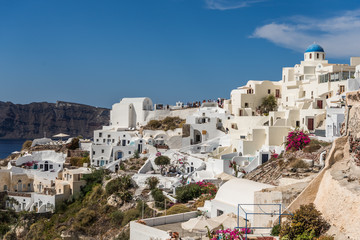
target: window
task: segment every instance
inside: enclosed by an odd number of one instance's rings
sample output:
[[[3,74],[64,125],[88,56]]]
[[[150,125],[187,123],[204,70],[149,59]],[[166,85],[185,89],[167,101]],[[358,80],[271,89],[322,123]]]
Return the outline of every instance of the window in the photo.
[[[344,85],[340,85],[340,94],[344,92],[345,92],[345,86]]]
[[[286,76],[284,74],[283,79],[284,83],[286,80]]]
[[[270,88],[269,90],[268,88],[268,94],[272,93],[271,92]]]
[[[96,142],[99,142],[99,139],[96,139]]]
[[[104,149],[100,150],[103,152],[101,153],[104,153]]]
[[[296,121],[296,127],[300,127],[300,121]]]
[[[323,61],[325,58],[325,54],[322,54]]]
[[[217,212],[217,216],[219,216],[223,215],[224,212],[223,211],[218,209]]]
[[[3,191],[7,191],[7,185],[4,185],[3,189],[5,190]]]
[[[53,169],[53,165],[49,165],[49,169]]]
[[[103,143],[105,143],[105,139],[103,139]]]
[[[319,53],[317,53],[317,59],[319,59]]]
[[[61,189],[60,190],[59,188],[58,193],[61,193]]]
[[[246,109],[247,107],[248,109],[249,105],[246,101],[245,106]]]
[[[111,135],[108,135],[108,138],[111,138]]]
[[[99,137],[101,138],[102,137],[102,133],[99,133]]]
[[[40,169],[44,168],[43,167],[43,164],[40,164]]]
[[[131,154],[131,151],[127,152],[130,154]]]
[[[312,58],[312,54],[310,52],[309,56],[310,60]]]
[[[329,81],[329,74],[323,74],[325,75],[320,75],[319,78],[319,83],[324,83]]]
[[[288,102],[288,97],[286,97],[286,102]]]

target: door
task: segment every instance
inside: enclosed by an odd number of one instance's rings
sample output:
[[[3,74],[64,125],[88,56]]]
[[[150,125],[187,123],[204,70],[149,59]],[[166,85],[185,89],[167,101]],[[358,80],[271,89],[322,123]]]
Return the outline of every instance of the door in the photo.
[[[322,100],[318,100],[317,103],[317,105],[318,109],[322,109],[323,107],[323,101]]]
[[[48,171],[49,167],[48,162],[45,162],[44,167],[44,171]]]
[[[308,130],[310,131],[314,130],[314,119],[312,118],[308,118]]]
[[[269,155],[267,154],[262,154],[262,164],[263,164],[268,161],[269,157]]]
[[[280,96],[280,90],[278,89],[276,89],[276,98],[279,98]]]
[[[138,144],[138,152],[139,154],[142,153],[142,144]]]
[[[121,159],[123,156],[123,152],[119,151],[118,153],[117,151],[117,159]]]
[[[122,140],[122,146],[126,146],[126,140]]]

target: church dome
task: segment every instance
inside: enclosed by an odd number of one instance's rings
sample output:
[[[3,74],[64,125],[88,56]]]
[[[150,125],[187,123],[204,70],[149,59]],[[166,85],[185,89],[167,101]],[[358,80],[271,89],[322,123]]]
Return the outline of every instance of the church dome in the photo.
[[[313,43],[315,44],[312,44],[307,48],[305,52],[324,52],[324,50],[320,45]]]

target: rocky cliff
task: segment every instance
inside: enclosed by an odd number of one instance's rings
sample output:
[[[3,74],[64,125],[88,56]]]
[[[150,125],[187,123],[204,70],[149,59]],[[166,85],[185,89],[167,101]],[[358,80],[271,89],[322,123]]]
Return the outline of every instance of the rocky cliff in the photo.
[[[47,137],[50,137],[61,132],[72,136],[76,136],[80,135],[84,137],[88,138],[93,136],[93,131],[100,128],[104,125],[108,125],[109,121],[110,109],[100,108],[81,104],[57,101],[56,103],[49,103],[45,102],[25,104],[14,104],[10,102],[0,102],[0,138],[5,139],[30,139],[43,137],[45,132]]]

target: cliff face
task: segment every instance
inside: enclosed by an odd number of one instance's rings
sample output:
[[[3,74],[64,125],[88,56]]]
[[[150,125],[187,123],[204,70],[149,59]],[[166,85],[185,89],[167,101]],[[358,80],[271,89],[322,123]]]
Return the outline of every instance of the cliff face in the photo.
[[[104,125],[108,125],[109,122],[110,110],[103,108],[98,108],[86,105],[65,102],[49,103],[45,102],[37,103],[32,103],[23,105],[19,104],[14,104],[10,102],[0,102],[0,138],[7,139],[31,139],[44,137],[44,132],[46,132],[46,136],[50,137],[61,132],[72,136],[76,136],[80,135],[84,137],[88,138],[93,136],[93,131],[100,128]]]

